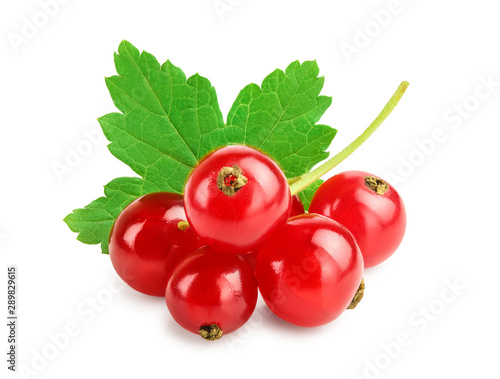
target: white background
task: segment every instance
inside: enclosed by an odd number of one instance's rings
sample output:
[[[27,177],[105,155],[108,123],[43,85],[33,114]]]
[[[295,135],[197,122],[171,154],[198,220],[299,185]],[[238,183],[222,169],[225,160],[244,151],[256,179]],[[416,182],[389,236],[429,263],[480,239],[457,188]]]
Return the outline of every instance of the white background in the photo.
[[[0,250],[0,283],[6,283],[6,265],[16,264],[19,271],[19,364],[36,371],[39,378],[169,377],[240,378],[270,377],[291,378],[464,378],[497,376],[499,324],[497,277],[499,262],[499,219],[500,55],[499,5],[493,0],[401,0],[395,8],[390,0],[330,1],[199,0],[195,1],[65,1],[44,20],[40,1],[3,1],[0,7],[1,42],[0,77]],[[323,94],[333,96],[333,104],[321,121],[340,130],[332,145],[332,153],[341,150],[370,123],[402,80],[412,83],[401,104],[376,134],[335,172],[358,168],[392,180],[407,205],[408,227],[404,242],[392,259],[366,272],[367,294],[359,307],[326,326],[313,329],[294,327],[269,314],[261,301],[247,327],[211,344],[175,325],[162,299],[139,295],[116,279],[108,256],[100,254],[99,247],[80,244],[62,221],[64,215],[102,195],[102,186],[115,177],[131,175],[130,169],[109,154],[104,140],[93,144],[92,152],[59,180],[53,169],[54,162],[64,164],[69,151],[86,139],[84,133],[100,133],[96,118],[115,110],[103,80],[115,73],[112,54],[124,38],[163,61],[169,59],[190,75],[199,72],[216,87],[223,114],[227,113],[239,90],[252,81],[258,83],[277,67],[284,69],[291,61],[316,59],[326,80]],[[12,33],[22,37],[23,25],[34,18],[41,26],[17,48],[11,43]],[[66,341],[60,336],[69,323],[80,333]],[[416,143],[441,134],[440,143],[426,144],[427,155]],[[0,327],[0,351],[5,358],[7,329]],[[6,314],[6,284],[1,284],[1,314]],[[55,350],[50,337],[58,335],[61,347]],[[349,56],[341,49],[349,44],[357,51]],[[8,371],[2,357],[1,378]],[[410,341],[401,347],[401,333]],[[226,5],[226,11],[216,11],[216,5]],[[489,90],[480,83],[492,80]],[[115,286],[122,290],[109,296]],[[360,36],[368,28],[369,37]],[[455,293],[447,289],[453,282]]]

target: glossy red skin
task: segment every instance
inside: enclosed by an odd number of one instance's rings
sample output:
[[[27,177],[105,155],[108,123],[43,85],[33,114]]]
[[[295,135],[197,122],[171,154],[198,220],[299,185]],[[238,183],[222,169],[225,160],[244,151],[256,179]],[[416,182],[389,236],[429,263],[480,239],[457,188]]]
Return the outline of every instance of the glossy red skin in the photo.
[[[197,251],[176,268],[168,284],[165,295],[167,306],[172,316],[183,328],[197,334],[201,326],[215,324],[221,328],[224,335],[233,332],[243,325],[250,317],[255,309],[258,293],[256,280],[252,268],[240,256],[229,254],[221,254],[208,247],[203,247]]]
[[[188,179],[184,195],[186,215],[189,223],[201,239],[216,250],[225,253],[242,254],[257,250],[261,246],[271,237],[274,232],[284,225],[288,217],[291,199],[289,187],[285,176],[275,162],[270,158],[257,150],[244,146],[228,146],[215,151],[204,158],[194,170]],[[231,167],[237,164],[248,181],[234,196],[228,198],[217,186],[217,177],[222,167]]]
[[[290,211],[288,217],[292,217],[306,213],[305,212],[305,210],[301,200],[299,196],[295,195],[291,197],[291,202]]]
[[[113,265],[118,275],[130,286],[136,290],[145,294],[155,296],[164,296],[168,279],[176,265],[194,250],[204,245],[191,228],[182,231],[177,228],[178,221],[186,220],[183,204],[183,199],[181,195],[165,192],[146,194],[133,202],[123,210],[114,223],[110,236],[109,247],[109,254]]]
[[[377,265],[389,258],[396,250],[402,241],[406,227],[406,211],[402,200],[394,188],[388,182],[389,189],[382,195],[378,194],[366,186],[364,177],[369,176],[379,177],[366,172],[350,171],[336,175],[325,182],[320,186],[313,198],[310,207],[310,212],[321,214],[337,221],[346,227],[354,236],[363,255],[365,268]]]
[[[249,252],[251,253],[242,254],[241,257],[251,266],[254,271],[255,269],[257,256],[257,252]]]
[[[296,216],[301,215],[305,213],[304,207],[298,195],[295,195],[291,197],[291,205],[289,214],[289,218]],[[257,255],[258,252],[249,252],[251,253],[242,254],[241,256],[249,263],[251,267],[255,270]]]
[[[285,320],[298,326],[311,327],[323,325],[332,321],[345,311],[356,293],[362,279],[363,267],[363,259],[354,239],[347,229],[338,223],[326,217],[310,213],[291,218],[283,228],[258,252],[256,268],[259,289],[263,298],[273,313]]]

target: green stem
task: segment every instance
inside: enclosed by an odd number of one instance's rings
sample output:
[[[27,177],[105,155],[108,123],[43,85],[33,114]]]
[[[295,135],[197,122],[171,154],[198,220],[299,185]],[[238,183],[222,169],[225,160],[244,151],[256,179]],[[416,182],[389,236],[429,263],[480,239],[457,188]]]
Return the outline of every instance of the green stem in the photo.
[[[314,170],[300,177],[290,185],[290,189],[292,196],[300,192],[327,173],[355,151],[359,147],[364,143],[383,122],[393,110],[401,99],[409,84],[409,82],[403,81],[386,105],[377,117],[367,129],[349,145],[346,148]]]

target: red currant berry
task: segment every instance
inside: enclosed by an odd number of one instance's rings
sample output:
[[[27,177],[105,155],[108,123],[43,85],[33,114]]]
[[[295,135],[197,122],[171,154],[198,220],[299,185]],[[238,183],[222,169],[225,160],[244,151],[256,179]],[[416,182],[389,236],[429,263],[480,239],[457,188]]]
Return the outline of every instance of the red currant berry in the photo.
[[[295,195],[291,197],[291,203],[290,212],[288,217],[290,218],[295,216],[300,215],[305,213],[304,207],[298,195]],[[255,271],[255,267],[257,256],[257,252],[249,252],[251,253],[241,254],[241,255],[250,265]]]
[[[188,222],[202,240],[217,251],[240,254],[256,250],[266,242],[278,228],[285,223],[289,213],[291,198],[290,191],[286,178],[276,163],[270,158],[257,150],[244,146],[228,146],[213,152],[203,159],[191,174],[185,187],[185,209]]]
[[[122,211],[114,223],[110,236],[109,251],[111,261],[117,273],[129,286],[142,293],[155,296],[164,296],[168,278],[175,266],[194,250],[203,245],[191,228],[180,230],[177,225],[180,220],[186,220],[184,210],[182,196],[174,193],[160,192],[145,195],[133,202]]]
[[[291,218],[283,228],[258,252],[256,268],[259,289],[263,298],[273,313],[292,324],[308,327],[319,326],[330,322],[339,316],[350,304],[356,294],[362,280],[363,260],[354,239],[347,229],[338,223],[326,217],[311,213]]]
[[[167,287],[165,295],[168,308],[174,319],[184,328],[194,333],[198,333],[207,340],[214,340],[239,328],[249,319],[255,309],[258,293],[256,279],[252,269],[240,256],[229,254],[221,254],[208,247],[203,247],[195,252],[175,269]]]
[[[375,266],[388,258],[396,251],[404,236],[406,225],[406,212],[402,199],[392,186],[380,178],[365,172],[349,171],[334,176],[321,185],[314,196],[310,206],[310,211],[316,213],[324,215],[344,225],[354,236],[363,256],[365,268]]]
[[[254,271],[255,269],[256,262],[257,256],[257,252],[252,252],[248,253],[239,255],[251,266]]]
[[[291,197],[291,205],[289,214],[288,218],[292,217],[306,213],[305,212],[305,210],[301,200],[299,196],[295,195]]]

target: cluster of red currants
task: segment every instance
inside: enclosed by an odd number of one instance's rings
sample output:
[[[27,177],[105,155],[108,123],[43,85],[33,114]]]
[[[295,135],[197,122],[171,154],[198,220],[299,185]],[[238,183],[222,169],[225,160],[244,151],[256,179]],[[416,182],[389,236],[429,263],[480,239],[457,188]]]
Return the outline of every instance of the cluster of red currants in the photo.
[[[364,290],[363,269],[381,263],[397,249],[404,235],[406,224],[405,208],[397,192],[382,179],[363,172],[345,172],[332,177],[320,186],[313,198],[307,214],[297,194],[292,196],[286,177],[275,162],[265,154],[245,146],[227,146],[213,152],[203,159],[190,175],[186,184],[184,196],[165,192],[148,194],[132,202],[117,218],[110,236],[110,258],[119,276],[133,288],[148,295],[165,296],[168,308],[174,319],[184,328],[209,340],[214,340],[241,327],[250,317],[255,308],[259,290],[265,302],[277,316],[296,325],[308,327],[323,325],[337,318],[345,309],[355,307]]]

